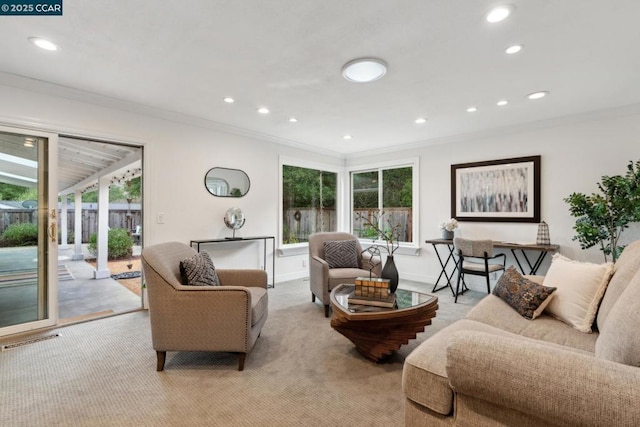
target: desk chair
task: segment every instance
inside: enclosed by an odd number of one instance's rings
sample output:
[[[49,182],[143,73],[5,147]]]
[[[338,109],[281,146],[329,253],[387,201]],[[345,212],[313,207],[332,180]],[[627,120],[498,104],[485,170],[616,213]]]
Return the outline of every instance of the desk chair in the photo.
[[[459,293],[460,282],[464,280],[464,275],[468,274],[480,276],[484,276],[486,279],[488,293],[491,293],[490,284],[490,274],[505,269],[506,258],[506,254],[498,254],[494,256],[493,251],[493,240],[472,240],[455,237],[454,240],[454,248],[458,258],[457,262],[458,276],[454,301],[456,304]],[[502,257],[502,264],[494,263],[489,263],[489,260],[497,259]]]

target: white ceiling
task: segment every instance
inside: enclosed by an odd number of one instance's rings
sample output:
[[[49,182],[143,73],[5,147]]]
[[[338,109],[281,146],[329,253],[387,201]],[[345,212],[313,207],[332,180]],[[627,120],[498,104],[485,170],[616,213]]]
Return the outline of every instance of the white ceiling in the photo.
[[[516,7],[509,20],[493,25],[483,19],[489,9],[500,2],[481,0],[377,0],[325,1],[297,0],[243,1],[219,0],[161,1],[65,0],[63,17],[0,17],[0,71],[214,122],[228,129],[345,155],[405,145],[442,141],[448,138],[640,103],[640,23],[640,0],[507,0]],[[341,77],[342,64],[363,55],[382,58],[390,65],[385,78],[369,84],[349,83]],[[26,42],[29,36],[46,37],[62,47],[57,53],[45,52]],[[527,100],[525,94],[547,89],[552,95],[537,101]],[[521,54],[505,55],[505,48],[517,42],[525,46]],[[272,112],[264,117],[255,110],[266,105]],[[429,118],[423,126],[413,123],[420,115]],[[237,99],[231,106],[221,100],[227,95]],[[506,107],[495,106],[499,99],[510,100]],[[476,113],[465,112],[470,105],[479,107]],[[341,138],[346,132],[354,137],[349,142]],[[298,123],[288,123],[289,116],[296,116]]]

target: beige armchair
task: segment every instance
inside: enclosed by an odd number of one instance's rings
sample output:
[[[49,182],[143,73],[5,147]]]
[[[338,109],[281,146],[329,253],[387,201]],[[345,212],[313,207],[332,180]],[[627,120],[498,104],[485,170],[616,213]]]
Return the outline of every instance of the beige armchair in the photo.
[[[329,317],[329,295],[331,290],[339,284],[346,283],[354,283],[356,278],[361,276],[365,277],[369,277],[370,259],[369,253],[362,254],[362,248],[356,236],[352,234],[343,232],[322,232],[313,234],[309,238],[309,253],[310,287],[312,294],[312,302],[315,302],[316,298],[320,299],[324,306],[325,317]],[[324,241],[338,241],[340,240],[355,240],[356,244],[357,260],[358,268],[330,268],[329,263],[325,260]],[[381,264],[379,259],[372,271],[372,277],[379,277],[381,270]]]
[[[243,370],[246,355],[251,349],[259,336],[268,314],[267,275],[265,271],[256,269],[236,270],[215,269],[222,286],[182,286],[179,266],[180,261],[196,254],[195,250],[186,244],[170,242],[147,247],[142,251],[142,262],[145,283],[148,289],[149,309],[153,347],[157,353],[157,371],[163,371],[167,351],[190,351],[235,352],[239,354],[239,371]]]

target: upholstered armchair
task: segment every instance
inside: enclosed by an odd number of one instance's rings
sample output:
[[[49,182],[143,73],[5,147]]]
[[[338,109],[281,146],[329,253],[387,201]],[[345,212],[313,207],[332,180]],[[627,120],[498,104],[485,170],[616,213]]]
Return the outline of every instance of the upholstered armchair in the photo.
[[[239,354],[239,371],[243,370],[246,355],[251,349],[259,336],[268,314],[267,275],[265,271],[256,269],[236,270],[216,269],[221,286],[184,286],[181,281],[180,262],[196,254],[195,250],[186,244],[170,242],[147,247],[142,251],[142,263],[149,302],[149,311],[153,347],[157,353],[157,371],[163,371],[167,351],[189,351],[234,352]]]
[[[313,234],[309,238],[309,253],[310,287],[312,294],[312,303],[318,298],[324,306],[324,315],[328,318],[330,305],[329,295],[331,290],[339,284],[348,283],[354,283],[357,277],[369,277],[370,271],[373,277],[380,277],[381,265],[380,259],[374,259],[372,264],[370,253],[362,254],[363,250],[356,235],[344,232],[322,232]],[[325,242],[335,242],[337,241],[354,241],[354,251],[348,250],[343,257],[344,263],[338,262],[338,265],[350,265],[346,267],[331,267],[325,252]],[[340,253],[340,248],[333,254]]]

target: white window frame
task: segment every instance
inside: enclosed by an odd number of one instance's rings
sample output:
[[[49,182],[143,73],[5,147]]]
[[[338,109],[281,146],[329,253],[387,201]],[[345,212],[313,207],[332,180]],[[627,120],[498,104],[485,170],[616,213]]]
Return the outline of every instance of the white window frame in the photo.
[[[349,231],[353,233],[353,174],[358,173],[408,167],[412,167],[412,242],[401,242],[396,254],[411,255],[418,255],[420,248],[419,235],[420,237],[419,222],[419,164],[419,157],[376,162],[347,167],[348,179],[348,191],[349,197],[348,204],[349,208],[345,215],[348,217]],[[360,242],[363,247],[367,247],[372,245],[372,240],[360,238]],[[382,192],[380,192],[378,197],[382,197]],[[381,187],[382,182],[378,183]]]
[[[308,252],[308,242],[288,244],[283,243],[283,226],[282,222],[283,212],[283,166],[290,166],[325,171],[337,174],[336,185],[336,197],[337,231],[342,230],[345,224],[343,219],[342,208],[345,204],[343,203],[344,191],[343,193],[345,171],[343,167],[329,164],[284,156],[279,157],[278,197],[279,201],[278,208],[278,252],[280,256],[296,255]]]

